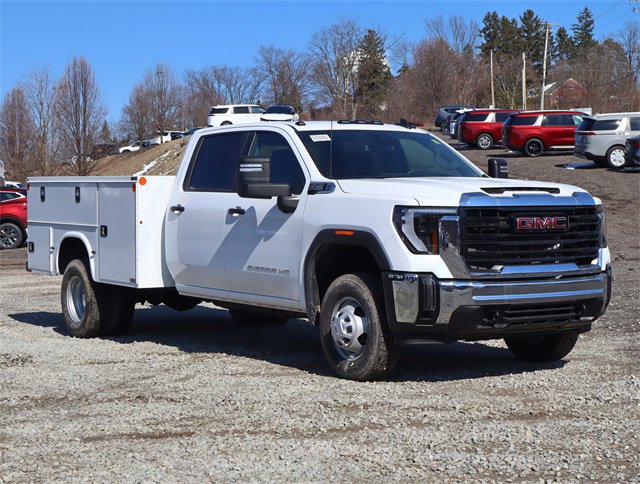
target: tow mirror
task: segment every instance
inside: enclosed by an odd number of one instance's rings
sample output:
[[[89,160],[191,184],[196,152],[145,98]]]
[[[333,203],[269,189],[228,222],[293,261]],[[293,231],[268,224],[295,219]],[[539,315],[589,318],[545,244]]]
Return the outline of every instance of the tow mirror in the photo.
[[[238,193],[240,197],[247,198],[259,198],[268,199],[274,197],[287,196],[291,195],[291,188],[286,184],[277,184],[271,183],[271,163],[269,157],[246,157],[241,160],[238,170]]]
[[[489,158],[488,163],[488,173],[490,177],[495,178],[507,178],[509,177],[507,161],[505,159],[493,158]]]

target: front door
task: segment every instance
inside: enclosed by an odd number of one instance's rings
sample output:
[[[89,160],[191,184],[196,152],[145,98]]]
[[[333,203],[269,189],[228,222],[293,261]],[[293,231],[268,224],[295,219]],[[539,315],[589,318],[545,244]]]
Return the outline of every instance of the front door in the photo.
[[[300,287],[302,219],[306,197],[301,195],[306,184],[306,179],[295,148],[288,140],[288,134],[265,130],[252,133],[247,141],[247,157],[269,157],[271,161],[271,178],[274,183],[285,183],[291,186],[293,194],[298,200],[295,210],[287,212],[278,207],[278,198],[266,199],[241,198],[237,193],[228,194],[224,236],[226,271],[233,292],[248,293],[254,295],[295,300],[300,299]]]

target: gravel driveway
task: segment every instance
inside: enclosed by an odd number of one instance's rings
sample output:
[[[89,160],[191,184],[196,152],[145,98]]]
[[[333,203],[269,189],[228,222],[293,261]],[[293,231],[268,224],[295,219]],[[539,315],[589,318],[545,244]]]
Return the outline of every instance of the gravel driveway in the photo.
[[[538,365],[516,362],[501,341],[407,348],[388,382],[360,383],[335,379],[326,369],[317,331],[300,319],[277,327],[238,327],[225,311],[206,304],[184,314],[160,307],[138,306],[132,332],[125,337],[85,340],[70,338],[63,333],[59,298],[60,278],[25,273],[26,250],[0,251],[0,482],[138,481],[389,481],[559,481],[640,482],[640,235],[640,174],[585,168],[568,170],[558,165],[580,162],[568,154],[530,159],[509,157],[511,176],[579,184],[603,199],[609,218],[609,239],[615,261],[614,297],[607,313],[580,339],[574,351],[561,363]],[[485,152],[470,150],[463,152],[484,169],[487,157],[504,155],[504,150]]]

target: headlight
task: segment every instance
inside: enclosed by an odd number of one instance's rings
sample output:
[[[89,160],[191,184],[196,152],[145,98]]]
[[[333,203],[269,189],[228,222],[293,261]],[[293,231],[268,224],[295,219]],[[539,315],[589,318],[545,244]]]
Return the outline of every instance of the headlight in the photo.
[[[393,221],[395,226],[400,236],[411,252],[415,253],[438,254],[439,250],[439,222],[441,217],[448,215],[457,215],[458,211],[457,208],[447,207],[407,207],[399,206],[394,208]]]
[[[604,209],[602,205],[597,205],[597,213],[600,220],[600,225],[601,247],[605,248],[609,245],[606,238],[607,230],[607,220],[605,214]]]

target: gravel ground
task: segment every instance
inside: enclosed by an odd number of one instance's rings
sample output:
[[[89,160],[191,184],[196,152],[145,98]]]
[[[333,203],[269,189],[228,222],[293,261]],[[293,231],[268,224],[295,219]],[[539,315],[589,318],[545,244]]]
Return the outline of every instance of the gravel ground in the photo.
[[[370,481],[640,482],[640,302],[640,241],[638,237],[640,174],[588,168],[570,154],[532,159],[509,157],[511,176],[579,184],[603,199],[609,216],[609,238],[615,262],[614,296],[607,313],[580,339],[574,351],[560,364],[535,365],[516,362],[501,341],[416,347],[406,350],[388,382],[360,383],[335,379],[326,369],[317,331],[299,319],[282,326],[242,328],[233,324],[227,312],[206,304],[182,314],[163,307],[137,307],[132,333],[122,338],[78,340],[64,335],[59,300],[60,278],[25,273],[25,249],[0,252],[0,482],[138,481]],[[484,169],[488,156],[504,156],[504,149],[486,153],[467,149],[464,153]],[[564,169],[564,163],[578,164],[578,169]]]

